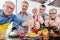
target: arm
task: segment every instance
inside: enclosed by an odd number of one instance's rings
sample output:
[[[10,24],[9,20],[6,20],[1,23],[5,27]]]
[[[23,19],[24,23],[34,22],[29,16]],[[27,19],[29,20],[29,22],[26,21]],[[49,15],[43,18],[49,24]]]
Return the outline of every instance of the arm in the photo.
[[[17,23],[17,24],[22,26],[22,23],[25,21],[20,19],[20,21],[16,16],[15,14],[12,19],[13,19],[13,21]]]
[[[18,25],[16,24],[18,23],[13,22],[12,27],[12,31],[17,30]]]
[[[12,30],[13,32],[14,30],[14,34],[15,32],[18,36],[19,31],[18,33],[17,27],[18,29],[18,24],[14,22],[13,21],[12,27],[13,25]]]

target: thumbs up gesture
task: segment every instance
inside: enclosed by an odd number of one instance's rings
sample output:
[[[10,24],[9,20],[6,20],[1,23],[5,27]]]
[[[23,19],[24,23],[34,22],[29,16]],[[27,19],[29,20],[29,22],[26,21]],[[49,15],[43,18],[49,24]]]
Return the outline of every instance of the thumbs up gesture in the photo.
[[[30,15],[28,18],[28,26],[32,27],[30,28],[34,27],[34,21],[32,21]]]

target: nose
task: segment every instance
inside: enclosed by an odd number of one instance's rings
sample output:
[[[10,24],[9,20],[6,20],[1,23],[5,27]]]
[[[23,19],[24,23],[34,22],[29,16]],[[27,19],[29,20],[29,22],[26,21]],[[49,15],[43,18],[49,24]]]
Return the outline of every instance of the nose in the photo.
[[[9,12],[13,12],[13,10],[11,9],[9,9]]]

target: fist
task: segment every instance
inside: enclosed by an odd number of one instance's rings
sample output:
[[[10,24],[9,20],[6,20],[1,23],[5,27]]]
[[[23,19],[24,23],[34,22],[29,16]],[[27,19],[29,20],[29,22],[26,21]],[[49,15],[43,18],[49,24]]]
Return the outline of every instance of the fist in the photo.
[[[54,21],[52,20],[50,20],[49,23],[50,26],[54,26],[53,23],[54,25]]]

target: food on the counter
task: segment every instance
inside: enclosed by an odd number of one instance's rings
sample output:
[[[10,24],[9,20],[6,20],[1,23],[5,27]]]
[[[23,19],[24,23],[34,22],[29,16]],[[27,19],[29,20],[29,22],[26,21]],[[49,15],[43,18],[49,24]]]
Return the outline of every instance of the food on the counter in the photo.
[[[44,29],[38,31],[38,34],[41,35],[41,34],[44,35],[48,35],[48,31],[45,27]]]
[[[38,31],[38,34],[41,35],[43,33],[40,31]]]
[[[28,35],[31,37],[37,36],[36,35],[36,33],[32,32],[31,31]]]
[[[25,32],[24,34],[23,32],[19,34],[20,39],[21,38],[24,38],[25,34]]]
[[[50,34],[54,35],[54,31],[52,30],[50,30]]]
[[[37,33],[38,31],[38,29],[34,27],[32,29],[33,32]]]
[[[42,32],[43,35],[48,35],[48,30],[46,29],[45,28]]]

